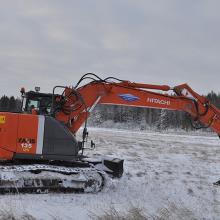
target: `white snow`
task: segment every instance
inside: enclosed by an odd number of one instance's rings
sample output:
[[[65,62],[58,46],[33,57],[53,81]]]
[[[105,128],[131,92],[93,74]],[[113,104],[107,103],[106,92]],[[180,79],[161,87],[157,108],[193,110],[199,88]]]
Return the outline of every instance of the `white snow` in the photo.
[[[108,179],[107,185],[102,192],[95,194],[64,194],[20,195],[10,195],[0,196],[0,202],[1,208],[13,210],[18,213],[26,212],[32,215],[38,219],[68,219],[85,220],[90,219],[91,213],[101,214],[111,207],[124,211],[128,210],[132,206],[139,207],[148,215],[154,215],[170,204],[174,204],[188,209],[192,211],[197,219],[220,219],[220,187],[214,186],[212,183],[220,179],[220,139],[212,134],[182,134],[149,132],[143,131],[144,132],[91,128],[90,130],[90,136],[96,143],[97,148],[93,151],[87,151],[89,155],[100,155],[111,156],[125,159],[124,166],[125,170],[122,179]]]

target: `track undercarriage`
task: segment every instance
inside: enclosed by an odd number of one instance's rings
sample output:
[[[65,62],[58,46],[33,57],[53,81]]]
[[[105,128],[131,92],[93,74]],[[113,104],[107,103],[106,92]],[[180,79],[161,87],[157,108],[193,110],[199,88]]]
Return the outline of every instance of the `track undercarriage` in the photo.
[[[59,162],[53,161],[48,163],[42,162],[35,163],[31,161],[7,163],[3,162],[0,163],[0,194],[32,193],[84,193],[96,193],[100,191],[104,187],[106,178],[108,173],[113,177],[121,177],[123,170],[123,160],[114,159],[112,160],[105,160],[93,162]]]

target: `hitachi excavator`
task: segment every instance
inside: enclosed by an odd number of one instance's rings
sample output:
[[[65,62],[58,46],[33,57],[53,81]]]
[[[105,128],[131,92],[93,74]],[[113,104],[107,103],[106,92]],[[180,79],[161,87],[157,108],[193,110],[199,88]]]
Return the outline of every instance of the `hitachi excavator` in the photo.
[[[97,104],[104,104],[119,105],[184,111],[189,114],[195,127],[209,127],[220,136],[220,110],[210,103],[205,97],[201,96],[195,92],[186,84],[176,86],[172,88],[166,85],[155,85],[136,83],[122,80],[112,77],[103,79],[92,73],[86,73],[79,81],[76,85],[71,87],[61,86],[55,86],[51,94],[40,93],[38,87],[34,91],[26,92],[23,88],[21,89],[22,99],[22,108],[20,112],[0,112],[0,193],[39,193],[62,192],[66,193],[77,192],[97,192],[101,190],[109,176],[116,177],[121,177],[123,173],[123,160],[116,158],[88,158],[83,154],[86,147],[85,143],[88,135],[87,128],[87,119]],[[77,141],[75,135],[83,123],[84,125],[82,141]],[[96,145],[91,141],[91,149]]]

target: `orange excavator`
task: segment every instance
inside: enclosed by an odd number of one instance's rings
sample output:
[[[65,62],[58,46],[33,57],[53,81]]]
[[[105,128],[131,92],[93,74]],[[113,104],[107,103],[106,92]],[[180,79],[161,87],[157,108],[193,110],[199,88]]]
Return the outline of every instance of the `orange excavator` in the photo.
[[[123,173],[123,160],[116,158],[89,158],[84,156],[85,144],[88,136],[87,127],[87,119],[97,104],[107,104],[183,111],[189,114],[192,120],[193,126],[197,128],[210,128],[220,136],[220,110],[210,103],[209,100],[193,91],[186,83],[172,88],[166,85],[155,85],[136,83],[122,80],[112,77],[103,79],[92,73],[86,73],[79,81],[76,85],[71,87],[61,86],[55,86],[52,93],[48,94],[39,92],[39,88],[35,88],[35,91],[26,92],[23,88],[21,89],[22,99],[22,108],[20,112],[0,112],[0,193],[14,193],[18,192],[29,193],[68,192],[96,192],[101,190],[106,180],[106,173],[114,177],[121,177]],[[75,134],[84,123],[82,141],[76,141]],[[95,148],[95,144],[91,142],[91,148]]]

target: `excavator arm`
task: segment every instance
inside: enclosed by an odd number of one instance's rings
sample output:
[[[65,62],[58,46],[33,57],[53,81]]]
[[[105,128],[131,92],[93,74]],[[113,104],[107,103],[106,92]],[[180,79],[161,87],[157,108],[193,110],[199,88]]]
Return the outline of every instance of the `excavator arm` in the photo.
[[[192,117],[193,121],[197,121],[201,123],[206,127],[209,127],[219,135],[220,135],[220,110],[210,103],[209,100],[193,91],[187,84],[180,85],[172,88],[166,85],[155,85],[136,83],[120,80],[110,77],[104,80],[97,77],[98,79],[91,78],[95,74],[85,74],[74,88],[70,88],[66,87],[62,95],[61,105],[59,104],[59,100],[55,100],[54,105],[59,106],[60,111],[56,111],[56,107],[53,107],[55,117],[59,120],[67,124],[72,133],[76,133],[83,123],[85,123],[91,112],[97,104],[105,104],[120,105],[138,107],[174,110],[187,112]],[[84,80],[90,78],[92,81],[80,87],[79,84]]]

